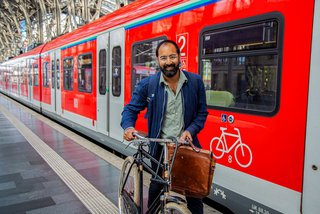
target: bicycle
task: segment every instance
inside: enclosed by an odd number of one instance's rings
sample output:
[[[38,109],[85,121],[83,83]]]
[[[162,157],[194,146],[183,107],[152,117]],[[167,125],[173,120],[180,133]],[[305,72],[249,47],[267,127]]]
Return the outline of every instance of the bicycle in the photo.
[[[145,213],[170,213],[191,214],[191,213],[186,206],[186,201],[180,197],[171,195],[169,191],[170,190],[171,180],[170,176],[178,146],[178,144],[188,144],[188,142],[177,141],[176,139],[169,139],[147,138],[135,133],[134,135],[137,139],[131,141],[131,143],[138,147],[135,154],[126,158],[122,166],[120,177],[118,194],[119,196],[119,212],[127,214],[138,213],[138,214]],[[153,180],[162,184],[163,186],[159,196],[145,212],[143,212],[143,169],[146,168],[153,176]],[[163,151],[164,151],[159,160],[159,161],[152,157],[145,148],[150,142],[154,142],[158,143],[164,147]],[[168,149],[166,145],[170,143],[175,143],[175,148],[171,164],[169,164],[168,155]],[[157,170],[153,171],[149,165],[144,160],[148,158],[158,165]],[[163,169],[163,177],[159,176],[158,173],[160,169]],[[162,160],[163,155],[163,162]]]
[[[225,153],[227,153],[227,154],[235,147],[234,151],[234,155],[235,159],[238,164],[239,165],[244,168],[249,166],[251,164],[252,160],[252,154],[251,150],[248,145],[242,142],[239,129],[238,128],[234,128],[235,131],[237,131],[237,134],[234,134],[226,132],[227,128],[221,127],[220,126],[221,133],[220,137],[213,137],[210,143],[210,150],[215,158],[218,159],[222,158]],[[235,142],[234,142],[229,148],[227,143],[226,136],[228,136],[236,138]]]

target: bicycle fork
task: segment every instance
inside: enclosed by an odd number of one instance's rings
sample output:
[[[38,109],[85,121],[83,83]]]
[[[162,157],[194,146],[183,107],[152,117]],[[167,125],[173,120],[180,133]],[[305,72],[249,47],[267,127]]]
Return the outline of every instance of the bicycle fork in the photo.
[[[139,177],[139,190],[140,190],[139,194],[140,202],[139,213],[143,213],[143,172],[142,174],[143,169],[143,165],[139,165],[138,169]]]

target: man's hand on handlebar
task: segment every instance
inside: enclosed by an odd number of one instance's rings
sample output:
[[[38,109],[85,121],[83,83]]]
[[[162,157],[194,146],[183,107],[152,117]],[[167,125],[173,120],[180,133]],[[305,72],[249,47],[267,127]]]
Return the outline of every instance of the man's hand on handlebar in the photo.
[[[127,141],[130,141],[135,139],[136,137],[132,134],[135,133],[138,131],[136,130],[132,127],[129,128],[127,128],[124,132],[123,138]]]

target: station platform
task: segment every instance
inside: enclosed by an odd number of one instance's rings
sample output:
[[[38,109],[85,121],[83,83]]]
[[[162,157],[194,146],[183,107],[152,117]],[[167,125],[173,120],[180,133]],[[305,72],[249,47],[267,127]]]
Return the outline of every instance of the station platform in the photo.
[[[109,213],[113,214],[118,213],[118,184],[120,171],[123,159],[106,150],[49,119],[1,94],[0,95],[0,213],[26,213],[30,214],[51,213]],[[147,196],[150,176],[147,172],[144,176],[144,195]],[[209,206],[205,205],[205,213],[220,213]],[[148,198],[144,198],[146,204]]]

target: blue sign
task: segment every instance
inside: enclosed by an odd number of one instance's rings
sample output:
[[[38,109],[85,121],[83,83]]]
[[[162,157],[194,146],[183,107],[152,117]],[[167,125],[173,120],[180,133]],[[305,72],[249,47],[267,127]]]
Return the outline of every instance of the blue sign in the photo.
[[[235,122],[234,121],[234,116],[232,115],[231,114],[228,118],[228,122],[231,123]]]
[[[221,121],[223,122],[227,122],[227,115],[225,114],[221,114]]]

